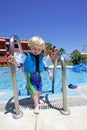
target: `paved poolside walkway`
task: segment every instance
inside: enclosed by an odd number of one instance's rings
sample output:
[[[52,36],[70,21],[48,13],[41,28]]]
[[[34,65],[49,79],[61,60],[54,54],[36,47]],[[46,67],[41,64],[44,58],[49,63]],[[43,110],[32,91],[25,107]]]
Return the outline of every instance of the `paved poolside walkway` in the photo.
[[[35,115],[33,111],[33,109],[29,109],[32,107],[27,104],[31,104],[29,102],[29,98],[23,99],[19,101],[20,105],[21,105],[20,108],[23,112],[24,114],[21,118],[17,119],[15,119],[13,118],[14,106],[11,99],[7,102],[6,103],[2,101],[0,101],[0,130],[87,130],[87,86],[84,86],[84,90],[83,87],[79,87],[75,90],[80,93],[80,94],[72,96],[67,97],[67,105],[70,110],[70,114],[68,115],[64,115],[60,113],[59,109],[55,109],[57,108],[61,108],[62,101],[61,97],[55,97],[55,94],[52,100],[48,97],[50,96],[47,97],[48,101],[48,104],[46,104],[40,109],[40,113],[39,115]],[[5,112],[5,111],[7,111],[6,115]],[[50,106],[52,105],[53,107]]]
[[[14,119],[12,115],[12,113],[10,113],[4,114],[4,112],[0,112],[0,130],[87,130],[87,105],[82,105],[84,106],[77,106],[69,107],[69,108],[71,112],[69,115],[63,115],[58,111],[60,110],[52,109],[42,109],[41,108],[40,113],[39,115],[35,115],[33,112],[33,110],[25,109],[23,110],[24,116],[18,119]]]

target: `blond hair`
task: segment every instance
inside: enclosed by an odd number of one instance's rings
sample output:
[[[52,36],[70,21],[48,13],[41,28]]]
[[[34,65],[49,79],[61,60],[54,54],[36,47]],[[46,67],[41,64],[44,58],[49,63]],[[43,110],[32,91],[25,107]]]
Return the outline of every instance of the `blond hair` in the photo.
[[[45,48],[45,41],[39,36],[33,36],[29,41],[28,46],[30,47],[34,47],[41,48],[43,51]]]

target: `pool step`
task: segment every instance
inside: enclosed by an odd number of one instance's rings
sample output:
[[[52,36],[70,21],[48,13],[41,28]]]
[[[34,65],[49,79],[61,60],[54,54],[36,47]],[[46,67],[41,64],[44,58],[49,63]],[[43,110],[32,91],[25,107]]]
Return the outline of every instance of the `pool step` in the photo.
[[[44,98],[43,99],[45,103],[42,105],[41,103],[39,106],[40,109],[58,109],[63,108],[63,104],[62,97],[58,97],[52,98],[53,97],[49,98],[50,97],[46,98],[48,99]],[[68,96],[67,99],[67,107],[78,106],[87,105],[87,96],[85,95],[80,95],[76,96]],[[33,100],[30,98],[23,98],[25,99],[20,99],[19,101],[20,109],[24,110],[29,109],[29,110],[33,110],[34,108]],[[9,100],[8,102],[0,102],[0,111],[4,111],[6,113],[13,111],[14,111],[14,107],[15,108],[13,100]]]

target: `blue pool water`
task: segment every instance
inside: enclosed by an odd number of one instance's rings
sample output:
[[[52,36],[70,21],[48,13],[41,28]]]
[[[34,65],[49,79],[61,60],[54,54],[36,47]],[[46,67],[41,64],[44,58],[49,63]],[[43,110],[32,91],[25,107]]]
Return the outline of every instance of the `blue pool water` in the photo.
[[[80,85],[87,84],[87,72],[83,72],[83,71],[78,73],[73,71],[72,68],[67,68],[66,71],[66,85],[68,86],[69,84]],[[11,72],[10,68],[0,68],[0,91],[10,91],[11,94],[12,92],[12,79]],[[20,92],[20,95],[25,96],[23,95],[27,95],[26,82],[26,77],[24,73],[20,71],[22,70],[18,69],[16,71],[16,76],[17,84],[18,92]],[[54,94],[61,93],[62,83],[62,73],[60,68],[59,67],[56,71],[55,78],[54,91],[55,89],[54,93],[56,93]],[[42,74],[43,90],[44,91],[48,91],[52,90],[52,79],[51,81],[47,72],[43,72]],[[73,89],[72,92],[67,86],[68,91],[70,91],[70,93],[73,93]],[[53,71],[52,68],[51,71]]]

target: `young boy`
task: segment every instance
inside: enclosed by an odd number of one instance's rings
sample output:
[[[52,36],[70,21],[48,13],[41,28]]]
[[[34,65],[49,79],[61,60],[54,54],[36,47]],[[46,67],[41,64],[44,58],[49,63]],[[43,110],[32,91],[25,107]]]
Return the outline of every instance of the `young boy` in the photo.
[[[40,101],[40,96],[42,89],[42,84],[41,77],[40,73],[45,70],[46,71],[47,71],[51,79],[52,77],[53,79],[53,76],[51,72],[48,67],[46,67],[43,61],[43,56],[42,52],[45,48],[45,44],[44,40],[40,37],[39,36],[36,36],[32,37],[29,41],[29,42],[28,46],[30,47],[30,51],[29,53],[25,53],[26,57],[26,58],[24,62],[25,63],[19,63],[15,60],[14,56],[10,55],[8,58],[8,62],[15,64],[17,67],[21,67],[24,66],[24,70],[27,76],[27,83],[30,90],[32,94],[32,96],[35,106],[34,112],[35,114],[39,114],[39,103],[43,103],[41,99]]]

